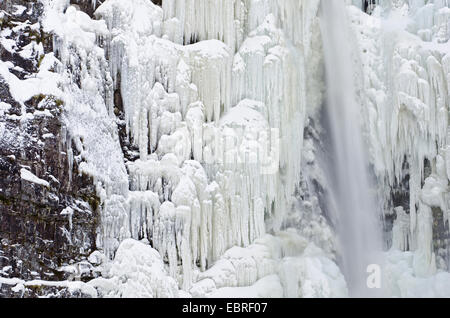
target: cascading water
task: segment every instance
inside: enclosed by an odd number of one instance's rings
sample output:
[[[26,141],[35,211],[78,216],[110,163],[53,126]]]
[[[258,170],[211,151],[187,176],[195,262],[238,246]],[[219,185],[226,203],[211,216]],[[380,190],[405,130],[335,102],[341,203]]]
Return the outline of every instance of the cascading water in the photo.
[[[367,267],[371,264],[380,264],[378,257],[381,247],[381,229],[378,223],[376,201],[371,192],[371,186],[359,117],[359,106],[356,101],[354,85],[350,46],[348,36],[350,29],[347,20],[344,1],[322,1],[321,6],[322,13],[321,20],[326,72],[327,92],[327,112],[332,156],[329,166],[333,182],[329,207],[338,233],[342,266],[348,285],[351,296],[366,297],[376,296],[378,292],[367,287]]]

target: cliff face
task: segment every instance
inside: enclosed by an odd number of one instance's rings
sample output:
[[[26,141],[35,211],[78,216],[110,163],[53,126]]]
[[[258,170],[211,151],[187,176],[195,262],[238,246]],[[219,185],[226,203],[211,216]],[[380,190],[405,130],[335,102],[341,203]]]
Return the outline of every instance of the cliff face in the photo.
[[[48,281],[57,281],[66,279],[69,274],[59,270],[62,266],[84,260],[95,248],[95,238],[98,221],[98,213],[99,199],[92,184],[92,179],[78,173],[77,163],[72,163],[73,157],[68,156],[64,145],[72,141],[67,138],[61,117],[63,102],[54,95],[39,93],[29,98],[33,78],[39,77],[39,69],[44,61],[43,56],[52,51],[52,36],[43,31],[41,23],[43,12],[43,5],[38,1],[7,0],[0,3],[0,21],[1,25],[0,42],[0,54],[2,62],[0,76],[0,268],[0,277],[19,278],[27,280],[40,279]],[[12,293],[8,284],[3,284],[0,290],[0,296],[20,296],[23,292],[27,297],[50,291],[26,290]],[[83,275],[90,276],[89,271]]]
[[[319,0],[162,0],[59,0],[49,1],[3,0],[0,9],[0,296],[115,297],[237,296],[312,297],[346,296],[348,291],[339,265],[339,249],[327,200],[332,185],[324,170],[330,155],[323,125],[324,69]],[[450,291],[437,288],[438,279],[448,281],[449,248],[448,145],[449,62],[449,7],[442,1],[348,1],[373,14],[369,15],[349,5],[348,16],[353,28],[350,44],[355,60],[358,98],[372,169],[379,182],[379,197],[384,203],[388,268],[385,273],[392,283],[388,295],[405,296],[419,292],[421,278],[440,296]]]
[[[448,176],[449,166],[449,115],[449,88],[450,76],[449,67],[450,9],[446,1],[381,1],[370,17],[353,7],[349,12],[355,31],[362,68],[358,75],[361,83],[360,89],[368,141],[374,170],[380,181],[381,196],[385,199],[386,226],[388,231],[387,244],[391,254],[404,257],[387,257],[395,269],[391,268],[390,279],[399,283],[391,289],[404,296],[421,295],[416,278],[420,278],[434,295],[448,295],[448,290],[435,286],[438,275],[440,280],[448,279],[445,273],[449,267],[449,233],[448,222],[449,200]]]
[[[190,2],[133,0],[129,1],[107,1],[93,14],[99,4],[95,1],[70,1],[74,6],[67,8],[69,1],[3,2],[4,16],[15,20],[19,14],[40,32],[27,61],[30,65],[26,70],[32,77],[13,77],[14,65],[3,62],[5,123],[19,127],[7,140],[17,140],[28,133],[30,142],[16,146],[21,156],[8,157],[14,148],[9,142],[3,144],[10,169],[5,186],[5,216],[16,215],[5,224],[37,228],[34,234],[49,244],[42,252],[31,235],[24,235],[28,241],[16,246],[12,241],[1,251],[12,255],[7,260],[2,288],[8,288],[18,295],[34,296],[25,270],[44,280],[38,284],[45,287],[53,279],[58,289],[67,290],[65,279],[88,279],[102,271],[103,277],[81,286],[82,294],[118,296],[174,296],[189,291],[199,296],[229,287],[248,287],[253,284],[273,286],[268,295],[284,295],[281,283],[288,276],[276,265],[281,256],[295,256],[293,265],[288,258],[282,268],[299,267],[298,277],[308,277],[304,262],[309,258],[338,272],[333,261],[315,256],[322,253],[333,258],[332,235],[320,211],[316,196],[310,194],[306,183],[299,188],[304,129],[312,136],[314,128],[306,128],[306,119],[316,113],[321,101],[320,57],[314,57],[313,50],[320,50],[317,15],[318,1],[305,3],[294,1],[262,4],[251,1]],[[306,259],[299,258],[309,244],[294,229],[279,238],[266,234],[266,228],[273,233],[294,225],[307,229],[311,221],[321,233],[304,233],[323,249],[310,248]],[[345,294],[345,284],[340,274],[314,280],[328,295]],[[51,256],[50,272],[40,264],[24,266],[23,272],[8,267],[12,258],[33,260]],[[304,200],[301,206],[308,218],[301,219],[293,213],[289,216],[292,194],[297,191],[315,203]],[[214,135],[235,140],[237,153],[229,144],[219,145],[207,139]],[[309,135],[307,165],[314,167],[313,137]],[[254,145],[260,138],[269,152],[258,158]],[[133,270],[142,253],[148,254],[148,262]],[[2,229],[2,235],[15,237],[18,230]],[[294,297],[310,291],[293,288],[290,292]],[[94,248],[99,250],[89,259],[93,264],[83,260]],[[18,46],[6,51],[12,56],[24,47]],[[102,269],[92,266],[112,257]],[[291,239],[300,241],[298,248],[289,248]],[[162,280],[154,279],[154,270],[161,270]],[[261,76],[265,79],[253,83],[247,79]],[[5,32],[3,37],[13,40],[14,33]],[[30,88],[30,92],[20,92],[19,85]],[[209,278],[217,270],[223,278]],[[293,141],[299,151],[288,151]],[[327,287],[336,279],[339,287]],[[38,131],[29,134],[25,126]],[[226,137],[234,128],[237,135]],[[77,285],[69,284],[70,290],[77,290]],[[149,281],[139,279],[144,272]],[[302,39],[301,28],[305,30],[306,39]],[[313,176],[317,188],[323,188]],[[30,37],[24,45],[34,42]]]

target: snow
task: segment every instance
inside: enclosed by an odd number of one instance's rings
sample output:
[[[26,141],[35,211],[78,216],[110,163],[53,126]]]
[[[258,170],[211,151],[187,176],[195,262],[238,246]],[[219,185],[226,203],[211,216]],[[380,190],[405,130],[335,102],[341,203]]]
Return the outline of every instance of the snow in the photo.
[[[39,31],[40,26],[39,22],[32,24],[28,21],[15,23],[13,28],[5,27],[0,31],[0,44],[10,53],[18,54],[22,59],[40,59],[39,70],[32,76],[20,79],[15,75],[13,71],[22,71],[21,67],[15,67],[11,61],[0,61],[0,76],[7,85],[12,96],[21,106],[21,110],[20,119],[24,121],[32,117],[26,111],[24,103],[35,96],[41,95],[52,95],[56,98],[60,97],[62,93],[58,86],[58,76],[50,70],[55,62],[52,52],[44,56],[44,49],[42,44],[32,40],[28,45],[24,46],[19,50],[14,39],[10,38],[14,31],[18,33],[25,29],[30,29],[33,31]],[[14,6],[16,9],[14,14],[21,15],[26,8],[23,6]],[[2,102],[0,109],[0,115],[4,115],[4,103]]]
[[[14,5],[15,11],[14,10],[13,15],[22,15],[23,13],[26,9],[26,7],[21,5]]]
[[[11,108],[11,105],[7,103],[4,102],[0,102],[0,116],[3,116],[5,113],[6,112]]]
[[[164,267],[164,264],[159,253],[148,245],[132,239],[127,239],[122,242],[117,250],[114,261],[111,265],[108,275],[112,278],[107,279],[102,277],[90,281],[87,285],[98,289],[101,295],[105,297],[113,297],[134,298],[138,297],[151,298],[159,298],[178,297],[178,289],[175,280],[168,275]]]
[[[26,287],[49,287],[66,288],[70,293],[79,292],[87,296],[94,298],[98,297],[97,291],[92,287],[80,281],[54,281],[32,280],[26,281],[16,278],[8,278],[0,277],[0,286],[3,284],[13,286],[12,289],[15,292],[20,292],[24,291]]]
[[[0,61],[0,76],[5,80],[9,87],[12,97],[17,101],[22,104],[30,99],[34,96],[42,94],[45,95],[61,96],[61,92],[57,85],[56,75],[48,70],[48,64],[43,64],[35,77],[21,80],[9,71],[8,62]]]
[[[387,257],[388,263],[385,268],[385,275],[383,275],[384,283],[389,291],[391,297],[426,298],[448,298],[450,295],[448,287],[448,283],[450,282],[450,276],[448,272],[440,271],[434,275],[425,277],[417,277],[414,273],[413,265],[414,259],[414,254],[411,252],[404,252],[394,249],[387,253]]]
[[[251,286],[245,287],[227,287],[219,289],[210,295],[211,298],[279,298],[283,297],[283,289],[280,281],[278,275],[271,275],[263,278],[259,280]]]
[[[275,236],[265,235],[246,248],[234,247],[226,251],[222,257],[208,270],[199,274],[198,280],[189,291],[197,297],[203,296],[214,297],[254,297],[346,297],[348,293],[345,281],[337,265],[325,255],[324,251],[297,234],[294,229],[279,233]]]
[[[72,221],[74,210],[74,209],[70,207],[65,207],[60,213],[60,215],[63,215],[68,217],[69,223],[69,227],[71,231],[72,229]]]
[[[24,168],[23,167],[20,171],[21,178],[32,183],[38,184],[43,186],[46,187],[50,187],[50,185],[48,181],[38,178],[38,177],[28,170]]]
[[[62,132],[64,147],[69,156],[69,163],[73,158],[73,146],[78,151],[82,160],[79,165],[79,171],[93,177],[97,192],[105,207],[102,212],[102,219],[106,229],[118,211],[110,212],[107,208],[116,204],[115,195],[126,195],[128,191],[128,180],[122,152],[120,148],[116,122],[111,118],[112,108],[112,81],[105,56],[105,51],[97,45],[97,38],[108,36],[109,32],[105,21],[92,20],[88,15],[71,6],[63,13],[67,4],[63,1],[45,2],[45,17],[43,22],[44,30],[54,34],[54,48],[61,61],[57,64],[58,76],[56,81],[62,88],[61,98],[64,103],[63,121],[65,125]],[[109,238],[107,232],[97,238],[100,244],[104,246],[105,250],[112,253],[118,244],[115,238]],[[80,87],[76,82],[76,78],[80,79]],[[72,170],[69,166],[69,179]],[[112,247],[107,246],[112,243]]]

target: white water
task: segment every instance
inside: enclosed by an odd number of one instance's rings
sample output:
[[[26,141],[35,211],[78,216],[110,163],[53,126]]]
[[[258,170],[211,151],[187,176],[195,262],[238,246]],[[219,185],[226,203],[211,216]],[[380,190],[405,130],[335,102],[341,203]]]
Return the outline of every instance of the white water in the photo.
[[[333,218],[337,221],[335,225],[338,233],[342,267],[345,276],[352,296],[365,297],[376,296],[377,292],[373,289],[368,289],[366,282],[368,275],[366,271],[369,264],[379,264],[378,258],[374,257],[381,249],[381,229],[377,220],[377,210],[374,198],[371,194],[371,185],[367,167],[368,160],[366,159],[359,115],[359,106],[356,102],[349,36],[349,27],[344,5],[344,1],[322,1],[321,10],[322,10],[321,23],[325,58],[327,89],[327,110],[329,121],[329,130],[333,155],[330,166],[334,183],[334,192],[331,196],[333,202],[331,211]]]

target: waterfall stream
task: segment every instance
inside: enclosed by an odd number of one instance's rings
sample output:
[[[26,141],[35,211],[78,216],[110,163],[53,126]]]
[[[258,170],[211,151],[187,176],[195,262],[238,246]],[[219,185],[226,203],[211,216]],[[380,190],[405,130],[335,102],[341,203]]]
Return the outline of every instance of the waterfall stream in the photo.
[[[371,192],[371,183],[367,167],[368,161],[366,157],[359,116],[359,105],[356,103],[350,45],[348,37],[349,28],[344,5],[344,1],[322,1],[321,8],[322,12],[321,21],[325,61],[327,90],[327,107],[326,112],[329,119],[330,151],[332,155],[328,168],[333,181],[332,191],[329,202],[330,212],[336,224],[340,249],[341,265],[348,284],[351,296],[364,297],[376,296],[377,290],[367,288],[366,280],[368,276],[367,269],[370,264],[379,264],[375,255],[381,250],[381,229],[378,223],[376,201]]]

